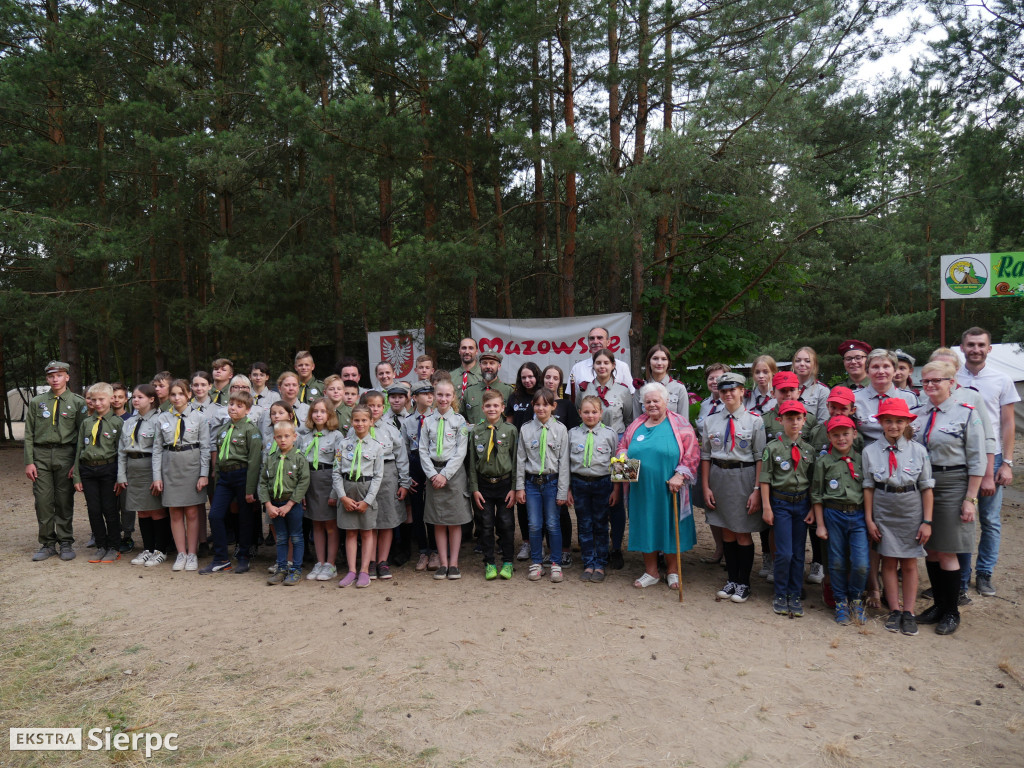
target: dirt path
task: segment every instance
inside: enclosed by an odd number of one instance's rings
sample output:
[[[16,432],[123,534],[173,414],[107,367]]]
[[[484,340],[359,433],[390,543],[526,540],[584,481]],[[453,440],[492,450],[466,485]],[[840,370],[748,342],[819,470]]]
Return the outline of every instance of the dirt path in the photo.
[[[268,549],[250,574],[207,577],[128,565],[89,565],[83,554],[72,562],[28,562],[36,546],[30,486],[21,473],[20,450],[0,450],[0,613],[9,650],[0,653],[0,720],[19,725],[108,725],[180,732],[180,750],[156,759],[180,765],[414,765],[883,766],[1021,766],[1024,750],[1024,642],[1022,638],[1022,497],[1018,490],[1004,505],[1003,557],[996,580],[999,598],[975,598],[955,636],[939,638],[926,626],[916,639],[885,633],[877,616],[864,628],[836,626],[810,585],[805,618],[796,621],[772,615],[769,588],[761,579],[747,604],[715,603],[724,571],[696,560],[711,549],[705,527],[696,551],[684,556],[684,605],[664,585],[639,592],[630,583],[640,571],[638,554],[603,585],[581,584],[578,565],[561,585],[528,582],[520,570],[512,582],[485,582],[471,550],[463,549],[463,580],[440,583],[406,565],[392,581],[359,591],[306,581],[296,588],[264,586]],[[83,751],[46,764],[94,764],[109,757]],[[31,765],[42,753],[6,753],[0,764]],[[68,647],[66,655],[49,666],[38,659],[47,647]],[[82,497],[76,519],[81,545],[89,535]]]

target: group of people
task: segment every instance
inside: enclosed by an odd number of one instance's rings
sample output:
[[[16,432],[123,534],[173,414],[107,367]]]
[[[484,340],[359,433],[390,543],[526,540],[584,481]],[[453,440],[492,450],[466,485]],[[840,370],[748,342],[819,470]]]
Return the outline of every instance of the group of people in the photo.
[[[662,582],[680,589],[679,552],[696,545],[695,507],[703,509],[717,546],[713,562],[723,561],[729,576],[716,598],[740,604],[750,598],[757,532],[762,549],[762,575],[773,584],[775,613],[801,617],[807,533],[813,554],[808,580],[825,584],[839,624],[860,623],[885,594],[887,630],[915,635],[919,623],[935,623],[941,635],[955,631],[971,578],[975,520],[982,521],[975,587],[990,596],[999,546],[1001,489],[1012,480],[1014,384],[985,364],[992,337],[974,327],[963,334],[964,370],[952,349],[937,349],[922,370],[921,396],[910,385],[914,359],[852,339],[839,346],[849,380],[831,390],[818,381],[817,354],[807,346],[796,351],[789,371],[762,355],[751,365],[752,382],[719,362],[706,368],[709,393],[691,424],[687,387],[669,375],[671,352],[658,344],[645,355],[645,379],[633,379],[627,363],[607,349],[608,331],[598,326],[587,335],[591,354],[572,368],[568,383],[560,367],[524,363],[511,386],[500,381],[501,354],[480,352],[471,337],[459,342],[460,367],[439,372],[428,355],[415,360],[415,381],[399,382],[387,361],[375,366],[378,389],[362,390],[358,363],[342,359],[337,374],[318,381],[312,355],[301,351],[271,389],[267,365],[255,362],[246,377],[224,358],[182,380],[164,372],[129,393],[119,384],[96,383],[82,397],[68,391],[69,367],[55,360],[45,368],[49,391],[32,399],[26,419],[24,464],[35,494],[40,547],[32,559],[73,559],[73,491],[84,492],[95,546],[90,562],[114,562],[131,549],[136,517],[143,548],[132,564],[156,567],[176,553],[172,568],[201,574],[246,573],[257,544],[272,538],[277,549],[267,582],[295,586],[304,578],[360,588],[392,576],[391,567],[417,556],[415,568],[443,581],[461,579],[459,556],[464,535],[474,536],[485,580],[512,579],[516,560],[528,561],[527,579],[560,582],[572,561],[572,520],[575,515],[583,581],[601,583],[609,570],[623,568],[622,543],[643,556],[644,570],[632,584],[641,590]],[[919,558],[924,556],[935,604],[919,616],[914,613]],[[614,463],[628,459],[640,464],[630,483],[612,483]],[[342,572],[337,568],[342,531],[345,545]],[[522,545],[515,554],[516,512]],[[204,544],[213,556],[199,568]]]

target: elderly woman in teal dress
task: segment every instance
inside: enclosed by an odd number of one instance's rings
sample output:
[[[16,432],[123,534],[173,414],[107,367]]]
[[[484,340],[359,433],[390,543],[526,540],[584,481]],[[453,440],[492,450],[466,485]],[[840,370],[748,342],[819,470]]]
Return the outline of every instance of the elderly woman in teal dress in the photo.
[[[668,408],[668,392],[661,383],[651,382],[639,390],[644,413],[628,426],[618,446],[619,454],[641,461],[639,479],[628,485],[629,533],[629,550],[643,552],[645,572],[633,583],[636,588],[645,588],[658,583],[660,579],[657,562],[658,552],[666,553],[668,586],[676,590],[679,585],[679,564],[676,559],[675,528],[673,517],[673,495],[678,501],[680,552],[690,551],[696,543],[696,534],[689,489],[696,477],[700,461],[699,441],[687,419]]]

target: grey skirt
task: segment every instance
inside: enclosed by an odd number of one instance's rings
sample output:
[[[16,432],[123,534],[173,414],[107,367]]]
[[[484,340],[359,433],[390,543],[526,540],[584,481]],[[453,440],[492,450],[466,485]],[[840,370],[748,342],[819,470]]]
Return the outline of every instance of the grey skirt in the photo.
[[[426,491],[425,498],[424,521],[429,524],[450,526],[466,524],[472,520],[472,513],[468,496],[468,490],[466,472],[464,466],[460,466],[456,474],[450,479],[444,488],[436,489],[429,478],[425,480]]]
[[[188,451],[163,451],[161,467],[163,486],[162,502],[165,507],[185,507],[205,505],[207,498],[206,488],[197,492],[196,487],[200,474],[201,448]]]
[[[338,527],[344,530],[372,530],[377,529],[378,504],[376,499],[364,513],[346,511],[340,499],[337,508],[337,521]],[[370,487],[370,480],[353,481],[348,479],[345,483],[345,493],[347,497],[357,501],[363,500]]]
[[[327,466],[314,471],[310,465],[310,480],[308,489],[306,493],[304,509],[304,517],[313,521],[336,521],[338,513],[335,508],[330,507],[328,503],[332,489],[332,465]]]
[[[396,528],[404,522],[406,517],[404,501],[398,499],[396,495],[399,487],[397,466],[395,461],[385,461],[384,466],[383,478],[377,498],[378,509],[377,524],[377,529],[383,530]]]
[[[876,487],[873,497],[873,519],[881,533],[881,539],[875,548],[881,556],[896,558],[914,558],[923,557],[926,553],[916,539],[923,516],[921,496],[917,490],[898,494],[879,491]]]
[[[147,456],[140,458],[126,458],[126,473],[127,485],[125,506],[127,510],[132,512],[161,510],[165,507],[160,495],[155,496],[151,494],[150,487],[153,480],[151,456]]]
[[[707,523],[738,533],[750,533],[759,532],[767,528],[760,513],[747,514],[746,504],[756,484],[755,467],[722,468],[712,463],[710,467],[709,486],[714,496],[716,508],[712,509],[705,504]]]
[[[960,517],[962,503],[967,494],[968,477],[965,470],[957,470],[949,472],[936,472],[932,475],[935,479],[932,534],[926,546],[929,551],[951,553],[969,553],[974,551],[975,531],[975,523],[963,523]]]

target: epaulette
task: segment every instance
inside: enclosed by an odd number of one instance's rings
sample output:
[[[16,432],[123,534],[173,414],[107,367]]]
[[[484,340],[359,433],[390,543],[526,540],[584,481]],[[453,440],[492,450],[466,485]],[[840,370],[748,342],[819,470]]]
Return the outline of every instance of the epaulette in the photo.
[[[646,385],[647,381],[637,378],[633,378],[633,388],[638,390]]]
[[[577,385],[580,391],[586,391],[586,390],[588,386],[589,382],[581,382]]]
[[[975,410],[975,406],[972,405],[967,403],[961,402],[959,402],[960,405],[967,408],[971,410]]]

